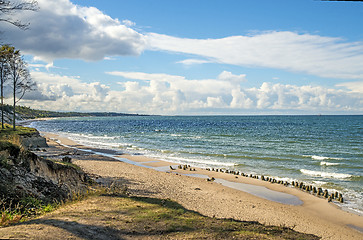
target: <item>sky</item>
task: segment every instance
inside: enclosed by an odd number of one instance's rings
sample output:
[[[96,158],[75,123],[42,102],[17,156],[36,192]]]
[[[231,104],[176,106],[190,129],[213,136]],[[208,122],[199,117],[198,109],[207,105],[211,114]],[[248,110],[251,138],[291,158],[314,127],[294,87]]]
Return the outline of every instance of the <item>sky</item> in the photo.
[[[23,11],[10,17],[30,24],[28,30],[21,30],[5,22],[0,22],[0,42],[11,44],[21,51],[28,64],[32,78],[37,84],[37,90],[26,94],[19,104],[37,109],[61,111],[100,112],[114,112],[171,115],[222,115],[307,114],[363,114],[363,2],[303,0],[138,0],[38,0],[39,12]]]

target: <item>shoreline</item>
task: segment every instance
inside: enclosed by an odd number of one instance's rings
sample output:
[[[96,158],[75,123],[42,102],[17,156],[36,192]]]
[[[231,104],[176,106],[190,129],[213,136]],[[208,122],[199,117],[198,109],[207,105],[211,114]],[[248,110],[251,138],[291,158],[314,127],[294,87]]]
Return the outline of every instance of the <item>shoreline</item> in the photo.
[[[346,212],[363,217],[363,215],[338,205],[339,201],[337,198],[328,201],[328,197],[323,197],[323,190],[319,196],[298,186],[294,186],[290,183],[286,184],[271,181],[266,180],[262,181],[261,176],[246,175],[242,173],[238,174],[229,173],[218,168],[212,171],[211,168],[206,168],[196,167],[188,165],[183,165],[169,161],[159,159],[152,157],[141,155],[134,155],[127,153],[120,154],[117,150],[91,147],[79,144],[65,137],[60,137],[59,135],[47,132],[42,134],[54,137],[59,138],[59,143],[67,147],[78,149],[80,149],[113,158],[117,160],[141,167],[145,167],[164,172],[169,172],[206,179],[218,176],[215,180],[217,182],[228,187],[237,189],[268,200],[291,205],[302,205],[303,201],[299,199],[306,194],[328,202],[329,204]],[[281,193],[281,196],[274,196],[274,193]],[[191,170],[193,169],[198,169],[198,173]],[[252,189],[253,186],[257,186],[257,190]],[[241,178],[242,181],[236,181],[237,178]],[[183,166],[189,166],[185,170]],[[289,191],[289,189],[294,189],[293,191]],[[288,197],[287,201],[283,200]],[[235,185],[239,183],[241,185]],[[298,193],[303,193],[302,195]]]
[[[231,217],[239,220],[258,221],[265,224],[292,226],[296,230],[321,236],[325,239],[356,239],[363,236],[363,217],[355,214],[343,211],[338,206],[323,199],[304,192],[295,188],[288,187],[278,184],[273,184],[252,178],[239,176],[218,172],[213,172],[198,168],[194,171],[187,171],[180,169],[171,170],[169,166],[178,166],[176,164],[146,157],[142,155],[114,155],[115,151],[107,151],[103,154],[94,149],[79,144],[69,139],[50,133],[42,133],[47,139],[62,145],[97,155],[97,159],[103,159],[103,162],[84,157],[88,160],[78,160],[74,163],[79,165],[87,172],[109,177],[134,175],[128,180],[137,181],[145,178],[141,172],[147,175],[144,183],[153,178],[159,178],[153,182],[151,189],[157,189],[162,193],[159,197],[170,198],[182,204],[186,207],[206,215],[227,218]],[[292,205],[279,203],[255,196],[242,190],[220,184],[221,181],[228,181],[229,183],[244,184],[263,188],[297,197],[303,203]],[[164,184],[170,187],[170,182],[165,182],[165,178],[169,178],[171,182],[177,182],[184,186],[186,182],[198,183],[201,187],[195,187],[191,193],[189,188],[188,193],[193,195],[201,202],[190,201],[187,196],[178,196],[185,194],[185,189],[178,191],[174,189],[172,194],[164,191],[165,186],[153,186],[157,184]],[[240,204],[246,207],[240,210],[240,214],[234,213],[235,206]],[[209,191],[202,195],[209,195],[209,199],[197,194],[208,187]],[[209,182],[199,176],[214,177],[217,181]],[[225,195],[221,197],[213,195],[216,191]],[[132,174],[124,171],[121,167],[129,169]],[[221,198],[218,204],[211,200]],[[208,209],[199,205],[207,205]],[[217,209],[213,209],[216,205],[220,205]],[[107,164],[103,163],[108,158]],[[129,160],[123,162],[123,158]],[[236,196],[241,196],[241,200]]]
[[[362,194],[361,187],[363,179],[359,170],[361,165],[355,154],[359,154],[359,148],[353,148],[355,152],[350,154],[348,150],[343,154],[342,149],[349,147],[345,140],[333,154],[330,150],[332,141],[322,142],[323,146],[311,135],[303,135],[304,127],[297,131],[302,133],[303,139],[310,138],[314,144],[304,140],[288,141],[283,144],[284,140],[278,139],[289,139],[290,133],[284,133],[282,138],[278,133],[266,136],[269,140],[253,137],[252,131],[247,131],[246,136],[241,132],[224,135],[219,127],[214,130],[205,132],[199,127],[190,132],[190,127],[175,127],[168,129],[169,121],[177,121],[178,125],[189,124],[190,118],[155,118],[147,119],[131,123],[128,119],[124,120],[111,118],[107,120],[103,119],[95,119],[88,121],[78,120],[55,123],[35,123],[31,126],[38,126],[45,131],[53,132],[74,140],[81,144],[94,148],[99,148],[96,152],[105,151],[101,149],[113,149],[121,154],[126,153],[133,155],[140,154],[161,160],[183,164],[188,164],[202,168],[214,167],[228,171],[233,170],[255,175],[260,178],[264,175],[267,180],[274,179],[278,182],[283,181],[289,184],[295,183],[295,187],[315,195],[329,199],[330,195],[333,202],[346,211],[363,216]],[[253,119],[231,118],[231,122],[237,121],[243,130],[244,123],[259,124],[260,118]],[[104,128],[97,129],[95,134],[91,129],[93,121],[105,124]],[[208,118],[208,125],[219,119]],[[220,123],[228,122],[223,116]],[[137,125],[135,131],[127,132],[134,128],[133,124]],[[307,119],[297,119],[308,124]],[[293,124],[296,122],[288,119],[287,123]],[[125,134],[117,133],[122,128]],[[152,124],[142,125],[150,120]],[[204,122],[197,118],[192,121]],[[307,188],[299,186],[302,182]],[[77,128],[85,129],[79,132]],[[265,134],[258,130],[259,134]],[[330,194],[326,194],[325,189]]]

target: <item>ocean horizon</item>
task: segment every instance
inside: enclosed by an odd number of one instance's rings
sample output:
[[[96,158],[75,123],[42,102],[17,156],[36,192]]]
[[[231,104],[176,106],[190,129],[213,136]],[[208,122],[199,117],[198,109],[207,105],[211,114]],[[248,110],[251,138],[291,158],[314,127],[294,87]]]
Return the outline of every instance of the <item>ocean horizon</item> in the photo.
[[[334,191],[342,192],[346,203],[338,204],[344,209],[363,216],[363,115],[266,115],[264,116],[133,116],[111,117],[82,117],[60,118],[34,122],[30,125],[40,131],[55,133],[68,138],[80,144],[96,148],[111,149],[122,153],[143,155],[180,164],[185,164],[205,168],[210,167],[241,171],[248,174],[263,175],[290,182],[297,181]]]

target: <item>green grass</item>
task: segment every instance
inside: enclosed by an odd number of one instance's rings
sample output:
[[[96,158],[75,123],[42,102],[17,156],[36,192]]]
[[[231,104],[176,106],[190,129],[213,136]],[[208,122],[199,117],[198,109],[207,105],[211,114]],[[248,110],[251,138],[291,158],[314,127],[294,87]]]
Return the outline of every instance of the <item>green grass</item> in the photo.
[[[20,135],[24,135],[31,134],[36,132],[38,131],[34,128],[25,127],[21,126],[16,126],[15,132],[13,129],[13,126],[5,123],[4,126],[6,128],[2,129],[0,127],[0,139],[10,137],[8,136]]]
[[[48,212],[54,211],[56,209],[61,205],[56,202],[50,203],[46,203],[34,197],[28,196],[20,199],[16,204],[11,203],[6,203],[4,200],[0,199],[0,226],[4,227],[12,224],[25,221],[35,216],[38,216]]]

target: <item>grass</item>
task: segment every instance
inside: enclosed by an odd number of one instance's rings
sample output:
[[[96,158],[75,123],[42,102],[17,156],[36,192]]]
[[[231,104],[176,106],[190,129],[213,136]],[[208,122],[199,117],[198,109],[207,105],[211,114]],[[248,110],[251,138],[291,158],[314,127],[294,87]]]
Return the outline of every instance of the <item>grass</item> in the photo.
[[[60,204],[56,202],[52,203],[46,203],[36,198],[29,196],[20,199],[16,204],[10,203],[5,202],[4,199],[0,199],[0,217],[1,215],[0,222],[0,226],[5,227],[17,223],[25,221],[33,217],[41,215],[45,213],[53,211],[58,208]]]
[[[119,181],[115,181],[105,186],[94,186],[92,190],[85,196],[79,196],[65,203],[56,205],[45,205],[41,202],[35,199],[26,199],[22,204],[23,206],[34,207],[40,210],[36,211],[37,215],[59,209],[56,213],[51,213],[51,219],[66,219],[74,227],[80,226],[76,231],[87,231],[88,225],[94,230],[95,223],[100,228],[108,229],[110,236],[122,238],[126,236],[133,238],[180,239],[291,239],[312,240],[319,239],[319,237],[312,235],[300,233],[286,227],[280,226],[268,226],[260,224],[257,222],[246,222],[229,219],[218,219],[205,216],[193,211],[188,210],[176,202],[168,199],[161,199],[145,197],[135,197],[129,196],[127,187]],[[20,221],[24,221],[29,218],[22,217],[22,213],[14,209],[11,214],[9,211],[3,211],[2,216],[1,223],[6,225],[13,224]],[[69,208],[64,207],[67,204]]]
[[[169,199],[161,199],[145,197],[135,197],[129,196],[127,187],[116,180],[109,185],[100,188],[91,195],[90,200],[94,205],[105,205],[112,206],[106,209],[99,208],[84,212],[88,212],[87,216],[83,216],[92,219],[93,217],[93,222],[100,222],[107,226],[117,229],[120,233],[135,237],[142,236],[162,236],[162,238],[179,239],[301,239],[310,240],[321,239],[316,236],[297,232],[290,228],[282,226],[268,226],[255,222],[240,221],[232,219],[220,219],[203,216],[197,212],[186,209],[181,205],[176,202]],[[82,215],[77,215],[78,220],[83,218]]]
[[[55,159],[47,158],[47,159],[56,163],[59,164],[71,167],[77,170],[82,170],[80,169],[82,168],[77,165],[70,162],[66,162],[61,159]]]
[[[123,215],[127,216],[127,231],[133,232],[136,235],[161,235],[164,237],[172,238],[211,239],[299,239],[320,239],[316,236],[299,233],[289,228],[274,226],[267,226],[254,222],[244,222],[231,219],[219,219],[207,217],[193,211],[188,210],[179,204],[170,200],[140,197],[123,197],[118,199],[118,209],[123,211]]]
[[[41,200],[31,196],[27,196],[22,198],[18,200],[15,205],[11,200],[10,203],[5,201],[4,198],[0,198],[0,227],[5,227],[14,224],[26,221],[43,215],[47,213],[52,212],[59,208],[64,207],[67,205],[79,202],[91,196],[95,195],[94,191],[88,194],[83,194],[75,193],[70,197],[64,201],[60,201],[55,200],[52,202],[44,202]]]
[[[24,135],[34,133],[38,131],[34,128],[25,127],[21,126],[16,126],[15,132],[13,129],[13,126],[9,124],[5,123],[4,125],[4,129],[1,129],[0,127],[0,138],[6,137],[7,136],[20,135]]]
[[[21,146],[20,136],[22,136],[32,134],[37,132],[38,131],[34,128],[25,127],[21,126],[16,126],[16,127],[15,131],[12,126],[12,125],[4,123],[4,130],[3,128],[2,130],[0,126],[0,139],[2,141],[7,141],[19,146]]]

